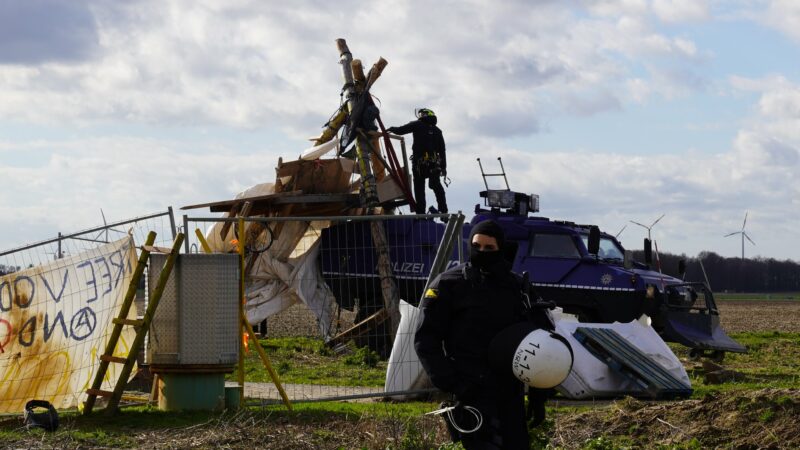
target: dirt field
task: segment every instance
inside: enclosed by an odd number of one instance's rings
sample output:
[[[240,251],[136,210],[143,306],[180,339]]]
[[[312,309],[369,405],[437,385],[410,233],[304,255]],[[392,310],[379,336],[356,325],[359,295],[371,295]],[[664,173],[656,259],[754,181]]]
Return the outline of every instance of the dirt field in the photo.
[[[800,332],[800,301],[738,300],[717,301],[723,328],[729,333],[737,333],[751,331],[765,331]],[[278,337],[302,335],[315,336],[319,334],[314,316],[303,304],[297,304],[280,314],[268,319],[268,331],[270,336]],[[353,313],[342,309],[339,318],[339,330],[345,329],[353,323]]]
[[[765,331],[800,332],[800,301],[775,301],[753,300],[732,300],[730,301],[717,301],[723,328],[729,333],[737,333],[751,331]]]
[[[703,383],[699,362],[685,361],[699,394],[683,401],[651,402],[626,399],[577,408],[552,404],[548,420],[543,427],[532,432],[534,448],[593,449],[637,448],[689,449],[712,448],[756,449],[761,448],[800,448],[800,344],[785,336],[768,340],[755,350],[759,357],[742,356],[726,360],[726,366],[747,373],[745,382],[711,386]],[[410,419],[391,412],[401,407],[385,402],[379,407],[391,413],[382,417],[370,417],[331,411],[289,413],[281,407],[241,411],[235,415],[213,416],[170,426],[139,426],[116,421],[111,428],[72,417],[65,417],[61,429],[52,435],[21,431],[19,418],[0,420],[0,448],[191,448],[231,448],[308,449],[329,448],[404,449],[459,448],[446,445],[448,435],[440,419],[415,413]],[[774,331],[800,333],[800,301],[731,300],[718,302],[723,327],[729,334]],[[317,333],[313,317],[300,305],[269,321],[270,333],[290,335]]]

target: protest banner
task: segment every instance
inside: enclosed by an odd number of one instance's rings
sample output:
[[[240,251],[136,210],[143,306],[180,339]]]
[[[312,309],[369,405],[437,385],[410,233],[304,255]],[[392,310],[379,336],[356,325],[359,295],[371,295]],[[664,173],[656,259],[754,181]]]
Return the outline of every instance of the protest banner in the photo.
[[[0,277],[0,413],[21,412],[29,399],[47,400],[57,408],[76,407],[85,397],[85,391],[91,383],[113,326],[112,319],[117,315],[130,283],[137,260],[133,239],[128,237],[106,244],[89,251],[55,260],[50,263],[25,269]],[[125,327],[114,356],[126,356],[135,335],[133,328]],[[122,366],[111,364],[102,389],[110,389],[116,381]],[[135,308],[131,308],[130,318],[135,318]]]

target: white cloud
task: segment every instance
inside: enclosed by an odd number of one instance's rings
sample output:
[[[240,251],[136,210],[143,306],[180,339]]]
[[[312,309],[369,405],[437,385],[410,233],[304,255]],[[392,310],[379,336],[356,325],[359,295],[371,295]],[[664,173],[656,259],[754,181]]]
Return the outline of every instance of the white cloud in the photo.
[[[800,3],[794,0],[769,0],[767,9],[764,11],[756,11],[751,14],[766,25],[777,29],[796,41],[800,41]]]
[[[336,107],[341,83],[334,38],[346,36],[354,53],[368,67],[382,54],[390,64],[374,91],[386,105],[385,120],[394,123],[407,118],[414,107],[425,104],[438,109],[456,135],[466,135],[476,129],[506,134],[531,134],[550,116],[565,113],[587,114],[619,109],[621,103],[614,90],[631,79],[630,69],[651,57],[685,59],[697,56],[696,44],[682,37],[674,37],[654,29],[643,16],[647,5],[640,1],[588,4],[590,16],[581,16],[570,3],[546,2],[467,3],[456,6],[443,3],[399,2],[389,5],[351,2],[309,5],[251,1],[225,2],[148,1],[131,5],[115,2],[88,2],[96,22],[98,49],[82,60],[66,63],[52,62],[28,66],[0,66],[0,118],[52,124],[127,121],[146,124],[219,125],[241,128],[277,127],[300,139],[319,126]],[[342,11],[358,10],[353,16]],[[613,11],[626,13],[621,19]]]
[[[600,115],[609,111],[624,111],[629,103],[674,98],[706,90],[709,84],[701,69],[709,49],[663,25],[707,19],[706,5],[687,1],[485,2],[298,2],[144,0],[135,4],[99,1],[81,3],[93,14],[96,40],[91,52],[80,52],[67,61],[47,59],[0,65],[0,123],[52,124],[77,130],[74,138],[0,141],[0,158],[28,155],[26,161],[0,167],[6,190],[0,190],[0,208],[26,220],[63,230],[96,224],[99,207],[112,218],[227,197],[249,185],[272,180],[275,161],[280,154],[268,140],[261,151],[237,149],[245,129],[288,134],[299,145],[316,132],[338,105],[341,78],[334,38],[346,37],[355,56],[361,58],[367,68],[382,55],[390,64],[372,92],[380,99],[384,122],[389,126],[408,121],[414,107],[427,106],[436,110],[448,140],[453,208],[472,210],[480,183],[474,157],[503,155],[514,188],[542,193],[543,215],[597,223],[614,232],[629,219],[646,220],[668,212],[660,230],[667,242],[686,242],[687,252],[712,249],[721,224],[735,226],[745,209],[753,210],[753,237],[783,234],[796,242],[800,192],[798,165],[800,90],[784,77],[757,79],[731,78],[730,85],[760,96],[752,114],[725,152],[638,156],[569,148],[529,149],[512,139],[538,132],[558,117]],[[161,130],[161,126],[191,135],[206,127],[237,135],[198,145],[177,139],[131,137],[144,130]],[[81,129],[122,128],[128,123],[141,129],[102,138],[81,137]],[[0,219],[0,229],[23,233],[8,214]],[[759,248],[790,256],[768,238]],[[30,238],[5,232],[17,243]],[[619,129],[620,142],[631,130]]]
[[[709,18],[709,11],[707,3],[703,0],[654,0],[652,6],[654,12],[659,19],[665,22],[674,23],[705,20]]]

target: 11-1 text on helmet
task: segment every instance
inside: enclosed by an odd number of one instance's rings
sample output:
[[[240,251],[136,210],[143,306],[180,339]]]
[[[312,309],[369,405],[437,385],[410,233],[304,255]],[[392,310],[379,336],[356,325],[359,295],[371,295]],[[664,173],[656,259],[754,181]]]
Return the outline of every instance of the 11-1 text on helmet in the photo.
[[[562,383],[568,375],[572,367],[573,361],[573,352],[568,342],[562,336],[542,329],[538,329],[531,332],[521,341],[516,350],[512,362],[512,369],[515,376],[524,383],[535,388],[546,389],[552,388]]]

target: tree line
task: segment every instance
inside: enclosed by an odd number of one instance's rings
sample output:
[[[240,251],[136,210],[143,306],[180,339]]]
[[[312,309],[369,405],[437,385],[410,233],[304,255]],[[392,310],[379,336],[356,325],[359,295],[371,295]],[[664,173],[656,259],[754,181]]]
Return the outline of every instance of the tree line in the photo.
[[[800,264],[791,260],[779,260],[761,257],[743,259],[736,257],[728,258],[709,251],[703,251],[695,257],[688,257],[684,254],[678,255],[667,253],[660,253],[659,258],[662,271],[666,274],[680,278],[678,271],[680,259],[686,260],[686,273],[685,280],[690,281],[704,281],[703,267],[713,291],[718,292],[795,292],[800,291]],[[633,253],[633,258],[638,261],[644,261],[644,252],[636,249]],[[654,256],[651,267],[657,270],[657,263]]]

